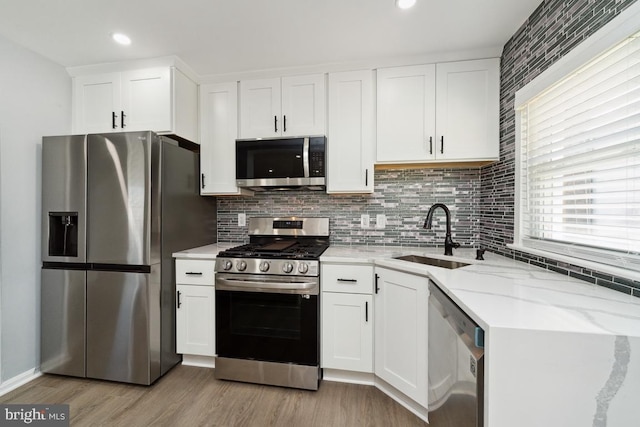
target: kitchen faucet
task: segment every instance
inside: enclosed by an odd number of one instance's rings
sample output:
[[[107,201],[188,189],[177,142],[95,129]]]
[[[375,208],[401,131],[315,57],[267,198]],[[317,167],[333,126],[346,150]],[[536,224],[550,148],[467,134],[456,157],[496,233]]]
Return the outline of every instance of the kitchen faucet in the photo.
[[[432,225],[433,213],[437,208],[441,208],[444,210],[446,217],[446,226],[445,247],[445,251],[444,255],[453,255],[452,248],[459,248],[461,244],[452,242],[451,233],[451,217],[450,212],[446,205],[440,203],[436,203],[430,207],[423,228],[426,229],[431,229]]]

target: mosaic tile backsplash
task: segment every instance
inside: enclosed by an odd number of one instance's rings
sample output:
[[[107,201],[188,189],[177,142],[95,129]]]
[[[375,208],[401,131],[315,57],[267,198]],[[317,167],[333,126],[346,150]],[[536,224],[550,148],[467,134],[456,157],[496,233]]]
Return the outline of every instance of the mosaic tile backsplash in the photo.
[[[218,198],[218,241],[244,242],[247,238],[247,227],[238,227],[238,213],[246,213],[247,217],[288,215],[330,217],[331,244],[343,245],[443,246],[445,233],[445,216],[442,210],[436,210],[432,230],[422,229],[429,207],[435,203],[444,203],[450,208],[452,216],[452,239],[465,247],[475,247],[479,240],[479,221],[480,169],[404,169],[375,171],[375,193],[366,195],[329,195],[320,191],[273,191],[257,193],[253,196],[223,197]],[[376,218],[377,214],[385,214],[387,222],[385,229],[376,229]],[[368,214],[371,219],[369,228],[363,230],[360,226],[361,214]]]
[[[480,243],[494,252],[593,283],[604,286],[629,294],[640,296],[640,282],[630,280],[541,257],[537,257],[509,249],[505,246],[514,240],[515,118],[514,105],[515,93],[576,46],[607,23],[636,0],[548,0],[543,2],[507,43],[504,47],[501,62],[500,149],[501,161],[483,168],[481,172],[480,209],[481,216],[480,233]]]

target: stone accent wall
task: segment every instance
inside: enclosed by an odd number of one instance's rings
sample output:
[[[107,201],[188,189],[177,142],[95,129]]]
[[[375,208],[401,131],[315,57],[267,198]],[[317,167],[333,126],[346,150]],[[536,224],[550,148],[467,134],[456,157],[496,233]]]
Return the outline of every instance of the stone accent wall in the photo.
[[[513,242],[514,228],[515,121],[514,102],[516,92],[612,19],[636,0],[547,0],[541,4],[504,47],[501,63],[500,150],[501,161],[481,169],[481,206],[480,243],[492,251],[555,271],[640,297],[640,282],[625,279],[567,264],[510,250],[506,245]]]
[[[320,191],[272,191],[256,193],[252,196],[218,197],[218,241],[243,242],[247,240],[247,227],[238,227],[238,213],[246,213],[247,218],[254,216],[313,216],[330,218],[331,244],[343,245],[444,246],[445,227],[444,214],[441,210],[436,211],[432,230],[422,229],[429,207],[434,203],[444,203],[451,209],[453,239],[465,247],[475,247],[479,239],[479,220],[480,168],[465,169],[405,169],[376,171],[374,193],[367,195],[329,195]],[[376,214],[386,214],[387,224],[385,229],[376,229]],[[361,230],[360,223],[361,214],[369,214],[371,219],[370,228]]]

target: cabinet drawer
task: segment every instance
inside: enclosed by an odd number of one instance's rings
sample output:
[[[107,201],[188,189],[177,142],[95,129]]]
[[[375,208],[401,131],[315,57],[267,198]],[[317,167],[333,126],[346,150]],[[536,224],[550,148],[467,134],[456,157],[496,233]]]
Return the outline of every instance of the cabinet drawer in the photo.
[[[214,286],[214,278],[215,260],[192,260],[176,259],[176,284],[184,284],[203,285]]]
[[[322,265],[321,276],[321,291],[328,292],[357,293],[362,294],[372,294],[373,288],[373,267],[365,265],[328,264],[330,265]]]

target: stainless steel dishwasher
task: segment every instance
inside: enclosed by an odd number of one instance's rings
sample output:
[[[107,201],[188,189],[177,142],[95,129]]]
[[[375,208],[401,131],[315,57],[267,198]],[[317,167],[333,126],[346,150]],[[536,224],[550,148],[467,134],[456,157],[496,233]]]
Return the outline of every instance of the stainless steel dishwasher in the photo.
[[[439,427],[483,427],[484,351],[484,331],[432,282],[430,281],[428,343],[429,423]]]

